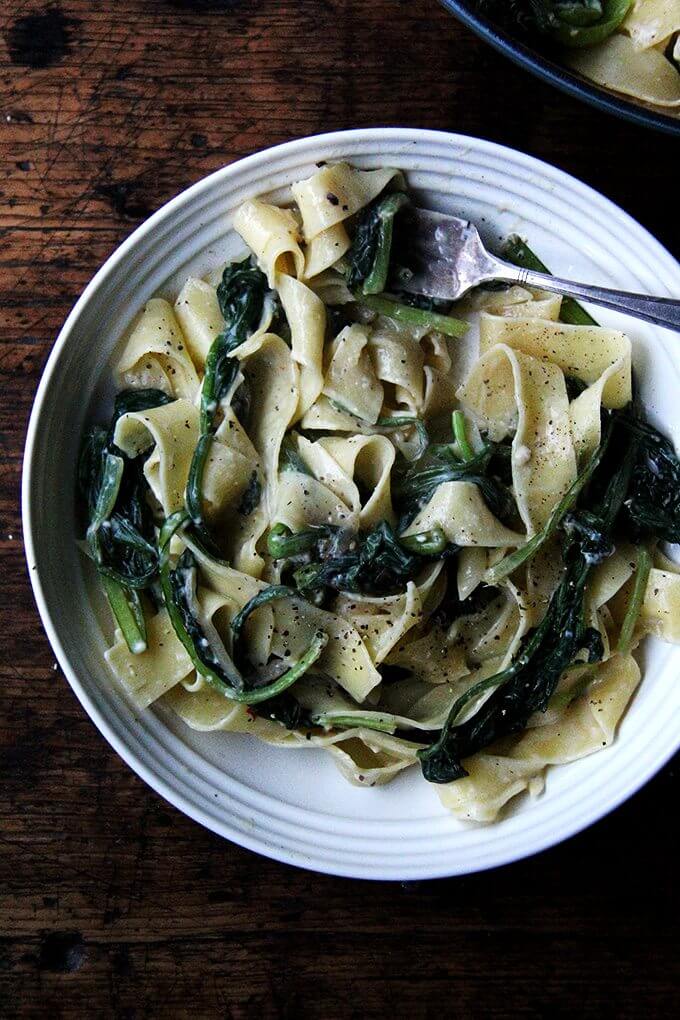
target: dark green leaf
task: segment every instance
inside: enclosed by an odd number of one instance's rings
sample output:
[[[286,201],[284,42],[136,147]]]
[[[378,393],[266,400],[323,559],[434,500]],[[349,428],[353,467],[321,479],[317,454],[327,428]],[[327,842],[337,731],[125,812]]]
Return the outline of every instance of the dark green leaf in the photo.
[[[257,328],[261,320],[268,293],[266,276],[247,258],[243,262],[227,264],[217,291],[217,297],[225,323],[224,329],[213,342],[206,358],[205,371],[201,392],[200,421],[200,437],[194,452],[185,495],[186,505],[201,541],[210,550],[217,553],[217,547],[211,535],[203,514],[203,478],[212,437],[218,426],[217,413],[220,405],[225,399],[236,381],[240,365],[233,353]]]
[[[621,418],[622,431],[621,444],[626,450],[632,445],[636,450],[635,464],[630,473],[630,488],[624,512],[636,535],[647,538],[651,537],[673,543],[680,543],[680,461],[670,441],[638,416],[630,413]]]
[[[120,391],[115,398],[113,415],[109,429],[109,438],[112,443],[116,424],[119,418],[125,414],[139,412],[171,403],[175,399],[163,391],[155,388],[131,389]]]
[[[96,426],[87,433],[81,451],[78,468],[78,492],[87,509],[87,540],[89,552],[98,568],[112,611],[132,653],[142,652],[146,646],[146,634],[143,612],[137,590],[150,587],[156,579],[158,567],[154,522],[147,498],[149,489],[142,470],[147,453],[130,459],[112,444],[116,422],[125,413],[145,410],[168,403],[173,399],[159,389],[124,390],[116,397],[111,421],[108,428]]]
[[[257,470],[253,470],[248,484],[241,497],[238,507],[238,512],[244,516],[250,515],[259,506],[261,499],[262,489]]]
[[[409,202],[407,196],[399,191],[378,198],[362,211],[357,224],[352,244],[346,256],[349,265],[347,281],[350,288],[360,287],[363,294],[379,294],[384,290],[388,277],[392,240],[394,219],[399,210]]]
[[[368,533],[354,534],[337,530],[329,540],[330,529],[320,538],[316,548],[310,549],[307,555],[310,562],[296,570],[294,576],[297,587],[306,595],[326,589],[353,592],[368,595],[386,595],[405,590],[408,581],[414,579],[427,563],[430,556],[440,557],[447,546],[440,533],[428,535],[429,550],[427,544],[416,552],[395,536],[389,524],[383,520]]]
[[[545,710],[565,669],[569,666],[581,649],[587,649],[590,662],[594,655],[602,655],[602,647],[584,621],[584,591],[591,564],[591,558],[583,554],[574,535],[570,543],[569,559],[564,577],[552,597],[544,619],[527,637],[518,656],[506,670],[476,685],[454,703],[446,723],[436,741],[427,748],[418,752],[425,778],[430,782],[447,783],[468,775],[461,761],[502,737],[521,731],[535,712]],[[457,719],[468,704],[488,690],[493,691],[479,709],[465,722],[458,724]]]
[[[311,728],[313,724],[308,713],[291,693],[287,692],[264,701],[256,706],[256,715],[281,723],[286,729],[291,730]]]
[[[242,675],[233,662],[222,642],[215,632],[208,637],[205,630],[205,625],[200,622],[196,592],[197,588],[197,566],[195,558],[189,549],[185,549],[174,568],[169,571],[169,589],[172,602],[179,614],[184,630],[191,640],[191,646],[199,672],[207,677],[217,677],[224,692],[239,691],[243,690],[244,684]]]

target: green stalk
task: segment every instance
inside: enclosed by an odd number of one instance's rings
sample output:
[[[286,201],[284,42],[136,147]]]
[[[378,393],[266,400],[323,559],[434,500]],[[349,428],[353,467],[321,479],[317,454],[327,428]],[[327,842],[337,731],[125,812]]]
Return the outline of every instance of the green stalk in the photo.
[[[377,209],[378,225],[378,236],[375,256],[371,270],[364,280],[361,288],[364,295],[372,295],[382,293],[387,283],[392,242],[394,218],[396,214],[404,205],[408,204],[408,197],[403,193],[398,192],[388,196],[382,201]]]
[[[474,458],[475,454],[467,438],[466,423],[464,414],[460,411],[454,411],[452,415],[452,427],[454,436],[461,458],[464,462],[468,462]]]
[[[115,580],[102,573],[100,577],[102,586],[107,597],[113,615],[131,653],[140,654],[147,650],[147,637],[145,620],[140,598],[137,591],[125,587]]]
[[[410,552],[416,553],[425,556],[438,556],[443,552],[447,545],[447,538],[443,531],[439,526],[435,526],[433,529],[412,535],[399,537],[399,543]]]
[[[159,576],[165,604],[175,633],[183,645],[199,674],[217,691],[229,697],[236,691],[228,684],[200,658],[194,642],[186,628],[180,611],[174,599],[171,581],[170,545],[173,535],[191,519],[186,511],[177,511],[164,521],[159,538]]]
[[[592,455],[583,471],[575,480],[553,510],[548,520],[542,529],[521,547],[506,556],[497,564],[485,572],[484,579],[487,584],[494,585],[510,575],[538,551],[557,530],[562,520],[575,504],[579,495],[593,474],[601,460],[606,448],[608,440],[608,435]]]
[[[558,709],[565,708],[584,693],[592,681],[598,664],[578,663],[574,663],[566,669],[571,670],[579,667],[584,669],[584,673],[572,687],[566,690],[556,692],[550,702],[550,707]]]
[[[104,462],[101,482],[98,493],[96,503],[87,532],[87,542],[95,562],[100,566],[102,558],[98,535],[100,528],[113,512],[120,488],[124,470],[124,462],[122,458],[108,451],[104,456]]]
[[[221,678],[201,662],[192,639],[185,627],[181,614],[174,600],[170,577],[171,570],[170,555],[170,548],[171,540],[175,533],[190,520],[189,514],[185,509],[174,513],[165,520],[159,535],[159,577],[164,600],[173,628],[196,668],[205,679],[220,692],[225,693],[225,684]]]
[[[452,337],[458,338],[464,335],[469,327],[468,323],[451,317],[400,303],[383,295],[365,295],[356,290],[353,294],[356,302],[379,314],[393,319],[408,326],[419,327],[425,327]]]
[[[477,697],[486,691],[495,689],[514,677],[521,665],[525,665],[525,656],[521,656],[510,666],[504,670],[476,683],[460,696],[453,704],[439,738],[440,743],[444,740],[446,735],[455,725],[464,708]]]
[[[319,527],[310,529],[296,533],[292,532],[287,526],[281,523],[276,523],[269,532],[267,539],[267,550],[274,559],[290,558],[311,550],[326,533],[326,529]]]
[[[325,712],[311,717],[313,723],[324,728],[343,728],[347,729],[362,728],[389,734],[394,734],[397,728],[396,723],[388,721],[388,716],[359,715],[355,716],[351,715],[335,714],[331,712]]]
[[[307,648],[297,663],[292,666],[277,680],[266,686],[246,691],[234,699],[251,705],[260,703],[274,697],[289,688],[308,671],[320,657],[329,640],[328,634],[318,629]]]
[[[214,435],[210,432],[206,432],[199,437],[192,459],[186,485],[185,496],[185,504],[193,525],[204,546],[215,554],[219,554],[203,516],[203,502],[202,497],[204,472]]]
[[[238,374],[239,363],[230,356],[245,338],[234,334],[232,325],[232,329],[219,334],[212,343],[206,359],[203,383],[201,390],[200,417],[199,421],[200,431],[203,434],[214,430],[214,422],[220,400]]]
[[[652,559],[648,550],[641,546],[638,550],[633,589],[628,607],[625,614],[617,644],[617,651],[621,654],[629,654],[632,648],[634,631],[643,605],[652,564]]]
[[[270,684],[252,689],[237,690],[228,684],[202,661],[195,644],[185,627],[180,613],[174,601],[170,579],[170,542],[174,534],[190,520],[187,511],[178,511],[165,521],[159,537],[161,586],[167,610],[174,629],[190,657],[198,673],[216,690],[231,700],[247,704],[257,704],[276,696],[291,686],[317,661],[328,641],[328,635],[322,631],[317,631],[301,658],[280,677]],[[251,599],[232,622],[235,643],[247,617],[256,607],[283,595],[273,595],[270,587]],[[286,594],[294,594],[291,589],[285,589]]]
[[[546,265],[541,261],[521,238],[515,235],[508,240],[503,249],[503,254],[506,259],[514,264],[527,269],[552,275]],[[560,321],[568,324],[581,325],[598,325],[596,321],[577,300],[567,297],[563,297],[560,312]]]
[[[244,626],[248,618],[255,609],[272,601],[292,597],[300,598],[299,593],[287,586],[281,585],[273,585],[260,591],[244,605],[231,622],[231,627],[235,644],[239,640]]]

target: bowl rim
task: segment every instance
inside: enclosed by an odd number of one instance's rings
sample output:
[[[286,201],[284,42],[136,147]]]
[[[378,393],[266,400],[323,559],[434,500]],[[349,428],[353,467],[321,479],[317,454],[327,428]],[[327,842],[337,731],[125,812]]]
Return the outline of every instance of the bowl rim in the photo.
[[[47,358],[35,396],[25,440],[21,490],[22,527],[28,572],[41,621],[57,660],[70,686],[89,717],[110,745],[129,767],[161,797],[205,828],[250,850],[281,862],[334,876],[375,880],[395,880],[395,875],[359,873],[350,862],[339,864],[336,859],[310,861],[255,834],[251,837],[222,821],[216,821],[206,812],[193,804],[143,760],[118,736],[106,715],[91,698],[71,663],[52,618],[36,558],[36,546],[32,525],[34,509],[32,503],[36,440],[42,415],[56,368],[82,310],[105,280],[143,239],[184,204],[232,175],[256,168],[276,156],[305,154],[313,162],[315,147],[328,145],[340,150],[345,144],[390,141],[408,145],[429,142],[468,146],[472,142],[481,152],[498,156],[507,153],[538,166],[543,172],[564,176],[644,232],[674,268],[678,263],[667,250],[626,212],[588,185],[559,168],[528,154],[491,141],[457,133],[406,127],[368,127],[306,136],[263,149],[220,168],[186,188],[168,201],[135,229],[109,256],[90,280],[67,317]],[[430,866],[404,875],[396,880],[440,878],[492,869],[529,857],[574,836],[606,816],[648,782],[680,748],[680,734],[676,745],[656,754],[645,770],[641,770],[628,785],[620,789],[604,804],[592,805],[589,812],[534,840],[530,847],[520,846],[482,863],[475,861],[471,867]]]
[[[667,134],[680,136],[680,119],[657,111],[588,81],[561,65],[555,63],[537,51],[512,37],[483,14],[470,10],[467,0],[438,0],[442,5],[481,38],[516,64],[564,92],[595,107],[636,124],[653,128]]]

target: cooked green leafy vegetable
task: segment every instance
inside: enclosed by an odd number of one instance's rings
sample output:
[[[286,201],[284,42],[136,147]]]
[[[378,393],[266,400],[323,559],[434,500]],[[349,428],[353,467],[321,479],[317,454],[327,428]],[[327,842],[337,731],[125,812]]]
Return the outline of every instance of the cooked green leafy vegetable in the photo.
[[[295,440],[295,432],[289,432],[284,436],[281,446],[279,456],[279,471],[293,471],[307,475],[312,475],[309,469],[299,452]]]
[[[148,486],[143,473],[143,464],[149,452],[131,459],[114,445],[113,439],[116,422],[125,413],[144,410],[168,402],[170,398],[160,390],[125,390],[117,396],[111,421],[108,427],[94,426],[86,436],[81,452],[78,470],[78,488],[87,509],[87,528],[86,537],[89,554],[97,567],[114,616],[131,651],[138,654],[146,649],[146,635],[143,612],[138,591],[150,587],[157,574],[158,564],[153,517],[147,498]]]
[[[311,723],[327,729],[347,729],[362,728],[384,733],[393,734],[397,728],[397,723],[393,717],[386,713],[372,712],[374,713],[357,711],[356,713],[344,714],[340,712],[324,712],[313,715],[310,719]]]
[[[515,502],[510,492],[501,479],[499,461],[504,460],[500,445],[488,442],[477,454],[468,448],[465,453],[474,453],[469,459],[460,461],[452,444],[433,444],[417,459],[401,466],[396,475],[392,491],[395,507],[400,515],[399,531],[404,531],[431,498],[441,484],[452,481],[466,481],[477,485],[482,496],[493,514],[504,522],[511,520],[516,511]]]
[[[311,592],[326,588],[369,595],[384,595],[403,591],[408,581],[414,579],[422,570],[426,562],[423,557],[430,555],[440,556],[443,551],[439,534],[429,533],[425,546],[416,553],[408,550],[386,521],[381,521],[369,533],[361,534],[350,540],[346,549],[342,551],[341,538],[338,544],[340,548],[338,552],[299,568],[294,575],[296,584],[302,592]],[[428,545],[437,551],[431,554],[427,550]]]
[[[260,504],[262,493],[262,489],[257,470],[253,470],[247,486],[242,495],[238,505],[238,512],[244,516],[249,516]]]
[[[443,553],[447,549],[448,543],[446,536],[440,527],[437,526],[425,532],[418,533],[410,536],[400,536],[399,542],[403,548],[411,552],[424,556],[438,556]]]
[[[281,694],[294,684],[319,658],[329,638],[322,630],[317,632],[298,662],[289,667],[282,662],[282,673],[271,682],[261,683],[249,663],[238,647],[241,631],[248,617],[258,606],[277,598],[287,597],[297,593],[281,587],[265,589],[248,602],[232,622],[234,656],[230,655],[212,622],[202,614],[197,597],[198,568],[191,549],[185,549],[173,568],[170,557],[170,544],[173,535],[190,521],[187,511],[180,511],[167,518],[159,538],[160,560],[160,578],[164,599],[174,630],[188,653],[198,673],[216,690],[231,700],[251,705],[258,704]]]
[[[408,197],[402,192],[396,192],[379,197],[362,211],[357,224],[351,246],[346,256],[349,266],[347,278],[349,288],[360,288],[364,295],[379,294],[384,290],[388,279],[394,220],[398,211],[408,204]]]
[[[671,442],[637,414],[630,413],[622,417],[621,422],[624,432],[621,437],[621,446],[633,443],[638,451],[625,510],[635,535],[646,537],[650,536],[672,543],[680,543],[680,461]]]
[[[418,576],[430,558],[451,554],[455,551],[439,528],[421,534],[399,539],[386,521],[381,521],[369,532],[357,533],[331,525],[316,526],[294,534],[280,522],[272,528],[268,537],[268,552],[277,559],[285,559],[296,568],[293,577],[297,589],[306,597],[327,590],[354,592],[366,595],[392,594],[405,589],[407,582]]]
[[[490,584],[497,584],[512,573],[536,554],[539,550],[555,533],[562,524],[566,516],[575,504],[580,494],[592,477],[603,457],[610,439],[611,425],[606,431],[600,445],[593,453],[583,469],[554,508],[543,528],[522,546],[507,555],[494,566],[488,569],[485,575],[485,581]]]
[[[314,526],[294,534],[286,525],[277,522],[271,529],[267,538],[267,550],[274,559],[293,559],[318,548],[319,544],[323,541],[331,538],[335,529],[328,526]]]
[[[147,634],[144,613],[139,593],[136,589],[126,587],[105,574],[101,572],[100,580],[116,622],[130,651],[134,654],[140,654],[147,649]]]
[[[594,46],[604,41],[621,25],[632,5],[632,0],[570,0],[552,4],[553,23],[550,27],[549,32],[555,40],[566,47],[581,48]]]
[[[294,597],[299,594],[294,589],[283,585],[272,585],[262,590],[252,597],[236,615],[231,622],[231,627],[235,642],[239,640],[246,622],[249,617],[256,609],[273,601]]]
[[[289,730],[306,729],[311,729],[314,724],[306,711],[299,702],[290,692],[290,690],[268,699],[258,704],[254,709],[257,715],[280,723]]]
[[[200,406],[200,436],[193,456],[186,487],[185,502],[195,529],[205,547],[217,553],[217,549],[204,518],[203,509],[203,477],[211,446],[218,424],[217,413],[221,403],[227,398],[237,379],[240,363],[232,354],[256,329],[262,318],[268,293],[266,276],[246,258],[243,262],[227,264],[217,291],[218,301],[226,326],[212,343],[206,359]]]
[[[112,443],[116,424],[119,418],[128,413],[135,413],[172,403],[174,399],[162,390],[152,388],[121,390],[114,399],[114,410],[109,427],[109,438]]]
[[[192,552],[186,548],[179,558],[175,567],[162,574],[166,603],[180,640],[184,636],[189,640],[182,640],[198,671],[223,693],[242,692],[244,688],[243,678],[210,621],[200,618],[200,608],[197,597],[197,585],[198,577],[197,564]],[[181,620],[181,632],[175,625]]]
[[[459,411],[454,411],[452,415],[452,429],[460,457],[463,462],[468,462],[474,459],[475,454],[468,440],[466,423],[464,414]]]

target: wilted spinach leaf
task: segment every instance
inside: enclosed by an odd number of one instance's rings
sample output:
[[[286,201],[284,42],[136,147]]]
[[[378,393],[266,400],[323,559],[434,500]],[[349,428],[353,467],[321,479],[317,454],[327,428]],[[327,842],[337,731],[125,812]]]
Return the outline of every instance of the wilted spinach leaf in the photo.
[[[385,289],[389,271],[394,219],[397,214],[408,202],[407,196],[400,191],[377,198],[362,211],[357,224],[352,244],[346,256],[349,266],[347,277],[347,282],[350,289],[360,288],[364,295],[379,294]]]

